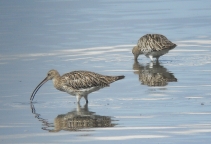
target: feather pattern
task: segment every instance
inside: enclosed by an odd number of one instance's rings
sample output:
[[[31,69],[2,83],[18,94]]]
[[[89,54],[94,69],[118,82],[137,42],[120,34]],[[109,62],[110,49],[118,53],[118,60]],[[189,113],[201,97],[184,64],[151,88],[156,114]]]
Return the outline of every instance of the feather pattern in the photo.
[[[145,53],[156,51],[160,51],[161,50],[174,48],[176,45],[170,41],[164,36],[159,34],[147,34],[145,35],[139,39],[138,44],[137,44],[141,52]]]
[[[88,88],[100,86],[100,87],[104,87],[109,86],[109,84],[117,80],[118,80],[118,76],[104,76],[93,72],[85,71],[72,71],[74,72],[67,73],[62,76],[61,77],[60,81],[67,86],[70,87],[75,90],[85,89]]]
[[[132,50],[133,56],[134,54],[134,59],[137,60],[137,59],[140,54],[144,54],[147,57],[151,59],[152,62],[154,57],[155,58],[156,58],[158,62],[159,57],[167,53],[168,53],[168,51],[176,47],[176,44],[173,43],[164,36],[159,34],[147,34],[143,36],[138,40],[137,46],[135,46]]]
[[[87,104],[88,102],[88,94],[92,92],[96,91],[104,87],[106,87],[110,85],[110,83],[111,83],[124,78],[126,76],[107,76],[99,74],[93,72],[85,71],[75,71],[67,73],[61,76],[60,75],[57,70],[50,70],[47,75],[47,76],[35,89],[32,94],[30,99],[31,101],[33,100],[35,95],[38,90],[43,84],[49,80],[52,80],[55,88],[61,91],[66,92],[72,95],[76,96],[78,104],[80,101],[81,97],[84,97],[86,101]]]

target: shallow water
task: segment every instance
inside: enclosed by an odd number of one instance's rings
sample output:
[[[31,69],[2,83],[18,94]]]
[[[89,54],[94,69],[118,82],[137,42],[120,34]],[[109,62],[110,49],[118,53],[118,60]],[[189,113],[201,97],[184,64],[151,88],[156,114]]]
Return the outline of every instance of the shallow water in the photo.
[[[0,83],[0,143],[68,143],[72,142],[85,143],[130,143],[193,143],[210,142],[211,126],[211,94],[210,90],[211,86],[210,78],[211,74],[211,29],[210,25],[211,19],[211,12],[208,0],[200,1],[135,1],[110,1],[106,0],[85,2],[68,0],[58,1],[43,0],[33,1],[0,1],[0,20],[0,68],[1,72]],[[55,89],[50,81],[41,87],[36,96],[31,106],[29,99],[32,92],[37,85],[46,75],[50,69],[56,69],[62,74],[75,70],[87,70],[107,75],[126,75],[125,79],[113,83],[110,87],[102,89],[89,95],[89,102],[88,107],[84,107],[85,101],[81,99],[81,107],[76,104],[76,98]],[[159,64],[152,64],[149,59],[144,56],[140,56],[138,62],[134,62],[131,50],[139,38],[147,33],[159,33],[164,35],[178,46],[161,58]],[[85,127],[73,123],[76,118],[89,120],[93,123]],[[165,79],[165,81],[153,82],[153,77]],[[66,117],[67,121],[59,120]],[[147,81],[146,76],[151,80]]]

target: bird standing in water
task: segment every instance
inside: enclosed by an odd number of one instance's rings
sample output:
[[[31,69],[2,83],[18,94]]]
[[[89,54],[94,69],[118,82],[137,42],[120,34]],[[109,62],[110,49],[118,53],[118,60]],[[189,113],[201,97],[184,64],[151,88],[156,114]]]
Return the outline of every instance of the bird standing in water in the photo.
[[[50,70],[47,74],[47,76],[35,89],[32,94],[30,99],[32,103],[36,93],[43,84],[49,80],[53,80],[53,84],[55,88],[61,91],[66,92],[71,95],[76,96],[78,104],[79,102],[80,104],[80,100],[83,96],[85,99],[87,104],[88,102],[88,94],[92,92],[96,91],[104,87],[107,87],[111,83],[124,78],[126,76],[106,76],[98,74],[93,72],[85,71],[75,71],[67,73],[61,76],[60,75],[57,70]]]
[[[142,54],[143,54],[147,57],[151,59],[152,62],[155,57],[158,62],[159,57],[167,53],[168,53],[168,51],[176,47],[177,45],[173,43],[164,36],[159,34],[147,34],[143,36],[138,40],[137,46],[134,47],[132,51],[133,55],[134,55],[134,59],[137,60],[138,56]]]

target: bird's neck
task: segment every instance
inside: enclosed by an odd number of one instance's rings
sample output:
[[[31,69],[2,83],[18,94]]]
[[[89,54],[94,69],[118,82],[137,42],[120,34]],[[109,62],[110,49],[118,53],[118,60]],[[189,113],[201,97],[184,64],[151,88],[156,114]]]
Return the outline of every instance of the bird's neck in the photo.
[[[54,87],[57,88],[59,86],[60,76],[58,76],[60,75],[56,76],[52,79]]]

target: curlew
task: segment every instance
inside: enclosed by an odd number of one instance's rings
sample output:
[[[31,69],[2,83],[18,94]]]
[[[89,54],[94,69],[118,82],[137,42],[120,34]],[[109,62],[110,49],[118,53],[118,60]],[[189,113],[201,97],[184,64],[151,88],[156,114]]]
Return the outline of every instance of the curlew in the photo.
[[[159,57],[167,53],[168,53],[168,51],[176,47],[177,45],[173,43],[164,36],[159,34],[147,34],[143,36],[138,40],[137,46],[134,47],[132,51],[133,55],[134,55],[134,59],[137,60],[138,56],[142,54],[143,54],[147,57],[151,59],[152,62],[155,57],[158,62]]]
[[[126,76],[107,76],[99,74],[93,72],[85,71],[75,71],[67,73],[61,76],[60,75],[57,70],[50,70],[47,74],[47,76],[35,89],[32,94],[30,98],[31,102],[32,102],[34,98],[36,93],[43,84],[49,80],[52,80],[55,88],[61,91],[66,92],[71,95],[76,96],[78,104],[79,102],[80,104],[80,100],[83,96],[85,99],[87,104],[88,102],[88,94],[92,92],[96,91],[104,87],[108,87],[110,83],[112,83],[116,81],[124,78]]]

